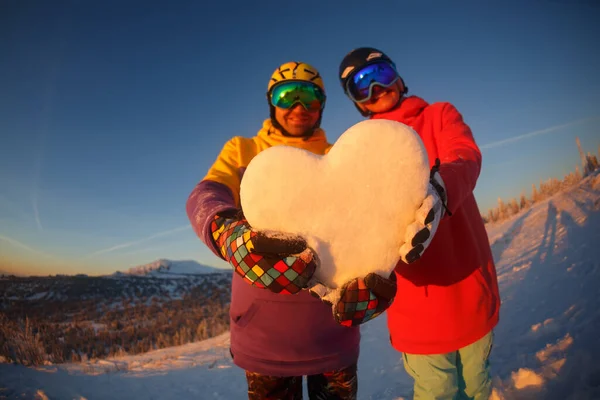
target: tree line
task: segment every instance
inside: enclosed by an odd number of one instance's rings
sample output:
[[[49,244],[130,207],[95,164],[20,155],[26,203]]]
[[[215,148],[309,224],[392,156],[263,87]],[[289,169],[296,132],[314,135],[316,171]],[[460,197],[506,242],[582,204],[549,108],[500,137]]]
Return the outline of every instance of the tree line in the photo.
[[[565,189],[577,184],[587,176],[600,169],[600,165],[596,156],[590,153],[582,154],[582,164],[583,174],[578,165],[574,171],[568,174],[561,180],[555,178],[551,178],[545,181],[541,181],[538,186],[532,184],[531,194],[528,198],[525,193],[521,193],[519,199],[513,198],[507,201],[499,197],[497,207],[491,208],[482,217],[485,223],[490,223],[502,221],[539,202],[544,200]],[[600,145],[597,152],[600,157]]]
[[[97,300],[89,300],[66,306],[63,302],[39,302],[34,305],[27,301],[13,302],[13,306],[0,311],[0,357],[3,361],[28,365],[41,365],[45,363],[55,363],[72,362],[143,353],[149,351],[207,339],[229,330],[229,286],[214,287],[208,294],[204,288],[198,286],[193,288],[180,299],[163,301],[156,298],[133,301],[125,299],[117,306],[99,305]],[[73,315],[74,308],[80,310]]]

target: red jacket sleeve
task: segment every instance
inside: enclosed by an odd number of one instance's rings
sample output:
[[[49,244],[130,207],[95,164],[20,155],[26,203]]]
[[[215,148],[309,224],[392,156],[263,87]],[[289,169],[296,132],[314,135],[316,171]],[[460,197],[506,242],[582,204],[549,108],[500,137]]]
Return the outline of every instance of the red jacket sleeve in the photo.
[[[448,199],[448,208],[452,213],[462,204],[463,200],[473,193],[481,170],[482,158],[481,152],[474,139],[470,128],[463,120],[462,116],[453,105],[446,103],[442,110],[442,126],[436,137],[436,142],[441,165],[439,171],[446,187]]]

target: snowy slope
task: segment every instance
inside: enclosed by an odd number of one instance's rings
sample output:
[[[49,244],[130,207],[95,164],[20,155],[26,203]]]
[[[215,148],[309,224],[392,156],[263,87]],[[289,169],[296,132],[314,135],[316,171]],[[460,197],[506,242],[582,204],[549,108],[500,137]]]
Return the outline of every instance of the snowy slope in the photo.
[[[497,382],[507,398],[574,399],[600,399],[600,368],[597,361],[600,356],[600,343],[597,338],[600,331],[600,302],[599,298],[600,278],[600,175],[596,174],[575,188],[555,196],[507,222],[498,232],[492,247],[497,264],[502,300],[501,322],[495,331],[496,341],[492,359]]]
[[[491,360],[497,398],[512,399],[600,399],[600,342],[596,339],[600,328],[600,175],[584,180],[579,186],[559,194],[497,225],[488,226],[488,233],[497,264],[502,299],[501,320],[495,332],[495,342]],[[188,398],[211,399],[241,399],[246,398],[244,372],[233,365],[228,355],[228,333],[205,341],[157,351],[141,355],[79,364],[52,365],[32,370],[22,366],[0,365],[0,398],[97,399],[171,399]],[[390,347],[384,318],[379,318],[364,326],[359,371],[359,399],[411,399],[411,381],[404,371],[400,355]]]

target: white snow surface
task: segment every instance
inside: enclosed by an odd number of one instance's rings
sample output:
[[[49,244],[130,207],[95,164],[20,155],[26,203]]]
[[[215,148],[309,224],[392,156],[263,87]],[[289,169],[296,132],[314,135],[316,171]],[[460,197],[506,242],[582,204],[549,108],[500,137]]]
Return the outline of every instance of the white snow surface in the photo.
[[[499,224],[487,226],[498,270],[502,303],[500,322],[496,328],[491,360],[495,399],[587,400],[600,398],[600,342],[597,338],[600,330],[600,175],[584,179],[582,183],[528,209]],[[229,333],[205,341],[151,352],[141,355],[72,364],[50,365],[33,369],[18,365],[0,364],[0,398],[15,399],[175,399],[189,398],[208,399],[247,399],[244,371],[233,365],[228,353]],[[395,400],[412,398],[412,382],[404,370],[401,355],[390,347],[384,316],[362,326],[361,355],[359,361],[359,399]]]
[[[331,288],[337,288],[354,278],[374,272],[387,277],[399,260],[399,249],[404,242],[406,227],[414,221],[416,212],[426,196],[429,173],[428,157],[421,139],[413,129],[399,122],[384,120],[366,120],[353,125],[341,135],[327,155],[322,156],[290,146],[276,146],[263,151],[250,162],[241,183],[240,197],[244,214],[252,227],[258,230],[279,231],[303,236],[319,257],[321,265],[315,275],[315,279]]]

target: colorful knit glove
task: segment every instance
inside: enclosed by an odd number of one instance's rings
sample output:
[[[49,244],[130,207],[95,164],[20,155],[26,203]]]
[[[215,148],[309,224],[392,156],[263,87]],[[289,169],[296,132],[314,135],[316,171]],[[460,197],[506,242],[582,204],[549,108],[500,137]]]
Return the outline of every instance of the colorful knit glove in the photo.
[[[211,224],[211,230],[213,238],[222,256],[246,282],[256,287],[268,289],[276,293],[294,294],[307,287],[309,281],[314,273],[316,266],[313,253],[302,238],[295,236],[284,236],[280,235],[270,236],[264,233],[253,231],[240,212],[216,215]]]
[[[415,214],[415,221],[406,228],[405,235],[405,242],[400,249],[400,258],[407,264],[413,263],[419,259],[430,244],[445,213],[450,216],[452,215],[447,208],[447,196],[444,183],[438,171],[441,162],[436,158],[436,164],[432,168],[430,174],[430,179],[426,197],[420,207]]]
[[[371,320],[383,313],[392,303],[396,294],[397,289],[395,272],[392,272],[389,279],[384,278],[377,274],[371,273],[363,278],[355,278],[343,285],[340,290],[332,290],[320,284],[316,284],[309,289],[312,295],[319,298],[332,306],[333,315],[335,320],[340,324],[344,326],[356,326],[362,324]]]

